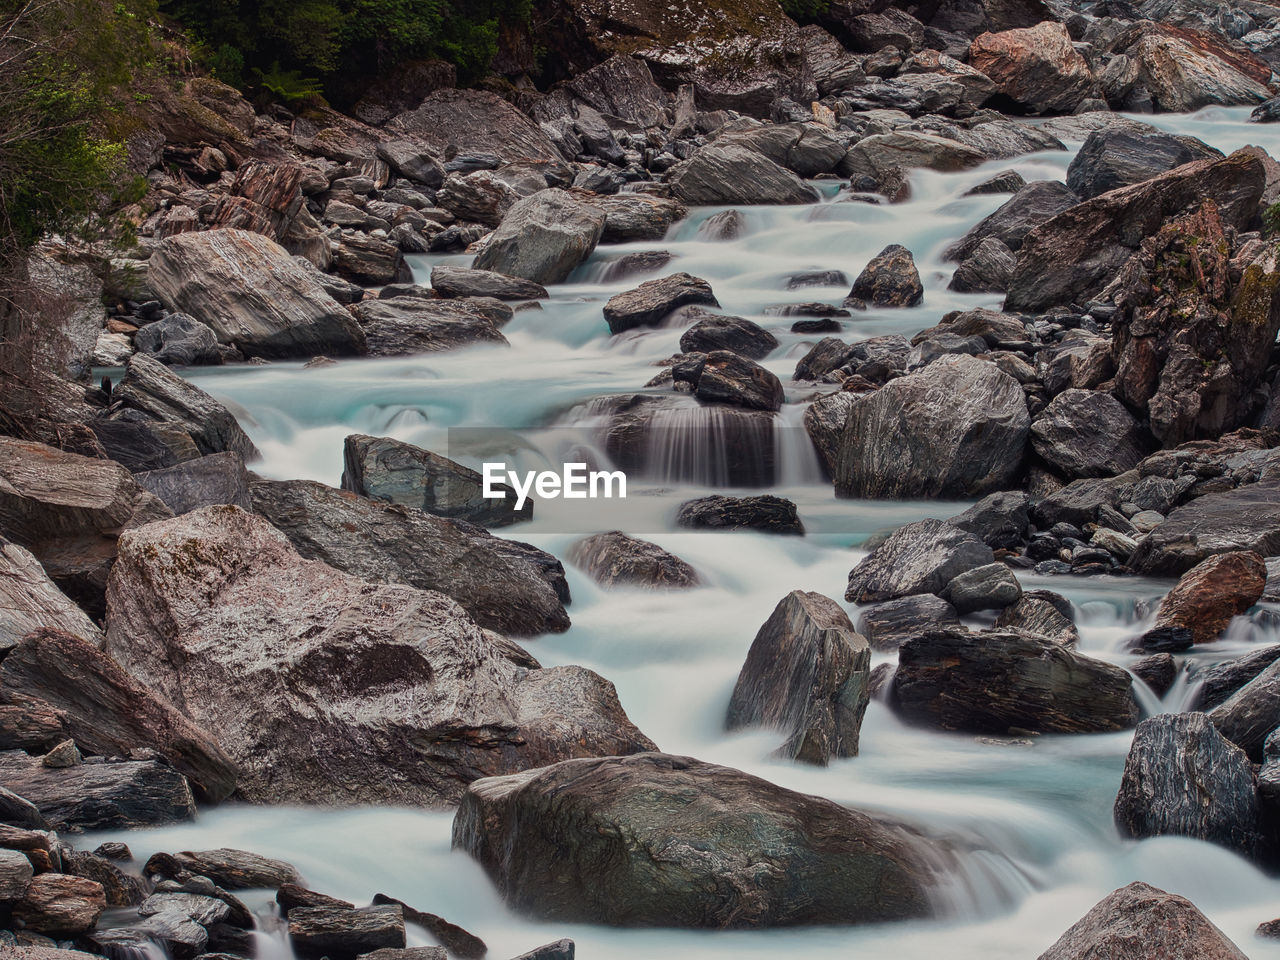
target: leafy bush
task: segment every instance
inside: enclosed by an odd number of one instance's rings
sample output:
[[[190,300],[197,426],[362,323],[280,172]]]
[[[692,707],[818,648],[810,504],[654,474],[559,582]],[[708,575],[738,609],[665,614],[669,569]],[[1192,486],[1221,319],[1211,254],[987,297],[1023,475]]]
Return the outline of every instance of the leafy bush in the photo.
[[[285,103],[294,104],[321,94],[323,89],[318,78],[303,78],[298,70],[282,70],[279,61],[274,61],[269,72],[254,67],[254,72],[258,77],[258,85],[278,100]]]
[[[826,13],[830,6],[831,0],[780,0],[783,11],[790,17],[799,22],[808,22]]]

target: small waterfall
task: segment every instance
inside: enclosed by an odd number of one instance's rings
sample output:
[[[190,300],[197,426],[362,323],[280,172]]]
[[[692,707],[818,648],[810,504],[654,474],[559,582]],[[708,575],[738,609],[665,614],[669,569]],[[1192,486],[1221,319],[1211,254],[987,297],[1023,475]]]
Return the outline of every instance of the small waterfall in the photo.
[[[777,483],[778,465],[777,457],[778,433],[773,416],[763,413],[713,406],[683,405],[656,411],[650,422],[646,436],[643,477],[660,483],[687,483],[716,487],[765,487]]]
[[[827,479],[816,449],[802,422],[806,404],[790,404],[783,407],[779,414],[780,426],[775,432],[775,459],[778,465],[779,483],[783,486],[826,485]]]

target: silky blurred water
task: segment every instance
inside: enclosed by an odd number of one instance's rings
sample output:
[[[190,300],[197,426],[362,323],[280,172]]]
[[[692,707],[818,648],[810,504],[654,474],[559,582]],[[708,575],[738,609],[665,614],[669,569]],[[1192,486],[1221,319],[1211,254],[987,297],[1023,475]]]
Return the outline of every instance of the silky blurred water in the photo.
[[[1185,839],[1120,840],[1110,813],[1131,735],[1044,736],[1021,742],[937,733],[904,726],[878,701],[868,708],[860,756],[817,769],[772,760],[780,736],[766,732],[726,735],[722,723],[730,690],[756,631],[785,593],[798,587],[839,598],[866,536],[911,520],[953,515],[968,504],[836,501],[806,450],[783,447],[789,467],[775,493],[795,500],[809,534],[803,538],[677,531],[672,520],[678,504],[713,488],[669,482],[631,483],[627,501],[540,501],[533,522],[503,532],[563,556],[581,530],[618,528],[640,533],[694,564],[706,585],[688,592],[604,591],[570,567],[572,629],[527,643],[543,664],[582,663],[612,680],[630,717],[665,750],[739,767],[795,789],[908,819],[957,846],[960,868],[940,920],[869,927],[748,932],[638,931],[533,922],[509,913],[475,864],[450,850],[450,814],[393,809],[332,810],[228,807],[204,813],[195,824],[117,835],[143,857],[154,851],[234,846],[289,859],[315,889],[363,903],[381,891],[462,924],[485,938],[497,959],[564,935],[576,939],[580,958],[648,960],[659,955],[695,958],[771,957],[1014,960],[1035,957],[1108,891],[1136,879],[1188,896],[1254,958],[1280,957],[1280,945],[1253,938],[1253,927],[1280,914],[1280,883],[1224,849]],[[742,209],[747,230],[734,242],[706,242],[697,233],[716,208],[694,210],[663,242],[603,247],[539,308],[519,311],[504,331],[511,343],[394,360],[347,360],[310,370],[296,363],[190,370],[188,377],[230,405],[265,456],[256,469],[265,476],[338,482],[344,436],[356,432],[393,436],[444,452],[450,426],[524,428],[572,423],[571,410],[594,396],[639,391],[677,347],[682,327],[610,335],[600,312],[604,300],[648,277],[601,281],[607,262],[638,250],[668,249],[676,258],[663,272],[686,271],[710,281],[725,313],[747,317],[772,330],[781,345],[764,362],[789,388],[781,421],[795,429],[813,388],[789,382],[796,361],[820,338],[789,333],[794,318],[768,312],[778,305],[811,301],[840,303],[849,285],[785,290],[788,276],[814,270],[843,270],[850,283],[870,258],[891,242],[913,250],[926,287],[924,304],[907,310],[869,310],[844,320],[844,339],[919,332],[953,309],[999,305],[999,296],[950,294],[944,249],[1008,197],[961,197],[968,188],[1007,168],[1031,179],[1063,179],[1071,154],[1051,151],[956,174],[913,173],[911,201],[891,207],[828,198],[814,206]],[[1142,614],[1169,584],[1130,578],[1026,578],[1023,585],[1059,590],[1077,606],[1083,652],[1127,665],[1126,641],[1143,629]],[[1191,116],[1141,118],[1167,130],[1199,136],[1225,151],[1256,142],[1280,156],[1280,129],[1246,124],[1248,110],[1212,108]],[[1223,641],[1194,655],[1207,663],[1277,640],[1274,628],[1241,623]],[[1191,687],[1184,672],[1163,702],[1144,690],[1146,712],[1185,709]],[[415,257],[414,272],[423,283],[435,262],[468,263],[470,257]],[[266,932],[263,955],[288,956],[282,937]]]

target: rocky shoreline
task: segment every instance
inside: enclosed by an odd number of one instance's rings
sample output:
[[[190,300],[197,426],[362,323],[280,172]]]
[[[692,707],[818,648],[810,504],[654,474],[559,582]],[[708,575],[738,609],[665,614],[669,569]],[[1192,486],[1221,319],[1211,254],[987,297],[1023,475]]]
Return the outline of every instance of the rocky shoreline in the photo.
[[[0,944],[38,960],[74,960],[77,951],[123,960],[157,946],[171,960],[253,958],[256,931],[273,924],[300,958],[415,960],[486,955],[476,934],[378,892],[363,906],[313,890],[293,865],[242,850],[172,851],[137,862],[123,843],[79,849],[76,834],[183,823],[215,804],[382,805],[454,810],[453,837],[518,913],[549,922],[723,929],[876,923],[947,916],[962,840],[910,818],[851,808],[724,766],[665,752],[629,718],[613,682],[585,666],[544,666],[519,640],[569,630],[572,595],[561,559],[510,534],[536,510],[479,496],[480,475],[432,450],[356,432],[345,438],[340,486],[256,476],[259,452],[235,411],[180,375],[189,366],[407,356],[510,342],[503,330],[521,310],[538,310],[598,248],[666,238],[694,207],[727,207],[699,228],[706,243],[737,238],[747,205],[907,203],[914,171],[951,173],[1081,144],[1060,182],[998,172],[972,192],[1009,198],[950,246],[951,291],[990,295],[991,306],[949,312],[915,336],[859,334],[859,314],[917,307],[927,295],[916,254],[892,239],[860,269],[790,276],[787,291],[847,286],[847,297],[785,305],[807,347],[786,379],[765,366],[781,341],[753,319],[724,315],[714,287],[660,249],[626,253],[607,268],[630,287],[600,304],[599,327],[620,338],[680,326],[679,350],[652,377],[591,401],[603,448],[626,470],[638,465],[674,409],[696,402],[736,437],[722,466],[731,486],[773,486],[779,411],[794,403],[836,499],[976,501],[956,516],[910,522],[862,543],[843,600],[797,588],[782,598],[751,644],[723,718],[726,731],[766,727],[782,736],[774,759],[819,767],[858,755],[864,715],[874,698],[912,726],[1002,739],[1134,731],[1113,811],[1120,837],[1191,837],[1233,851],[1272,875],[1280,866],[1280,645],[1205,667],[1189,656],[1280,600],[1280,270],[1277,254],[1280,164],[1257,146],[1231,152],[1139,122],[1132,114],[1250,105],[1258,122],[1280,120],[1280,11],[1262,2],[1223,8],[1193,0],[901,4],[834,2],[818,22],[797,26],[775,4],[631,5],[606,25],[576,0],[562,10],[571,77],[548,90],[431,88],[353,112],[255,107],[211,77],[183,78],[129,145],[148,194],[132,210],[138,238],[125,250],[47,243],[31,259],[32,278],[69,303],[57,369],[40,375],[38,403],[7,407],[0,438]],[[1136,881],[1105,897],[1040,958],[1244,957],[1190,901]],[[1076,608],[1056,590],[1024,588],[1018,577],[1142,576],[1171,581],[1127,669],[1080,652]],[[620,530],[575,542],[564,559],[602,590],[697,590],[697,565]],[[702,496],[679,505],[681,529],[811,535],[791,500],[767,494]],[[1178,674],[1199,685],[1188,712],[1147,716]],[[437,264],[419,285],[405,256],[445,252],[475,255],[470,268]],[[573,958],[574,942],[558,939],[519,960]],[[236,891],[275,889],[274,907],[251,911]]]

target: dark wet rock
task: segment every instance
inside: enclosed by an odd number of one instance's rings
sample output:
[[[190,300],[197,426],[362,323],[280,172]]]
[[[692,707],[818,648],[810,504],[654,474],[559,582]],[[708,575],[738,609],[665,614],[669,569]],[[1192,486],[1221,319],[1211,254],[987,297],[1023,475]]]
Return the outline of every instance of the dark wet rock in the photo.
[[[1021,546],[1025,542],[1030,522],[1029,515],[1030,497],[1022,491],[1009,491],[990,494],[962,513],[949,519],[950,524],[975,535],[993,549]]]
[[[992,348],[1000,348],[1008,345],[1026,343],[1028,335],[1027,328],[1021,318],[982,308],[966,311],[954,311],[943,316],[937,325],[915,335],[911,342],[915,344],[947,335],[968,338],[981,338],[983,344]]]
[[[1079,635],[1071,603],[1059,594],[1046,590],[1031,590],[1023,593],[1017,601],[1003,610],[996,621],[995,626],[1013,629],[1022,633],[1032,633],[1070,647],[1079,641]]]
[[[405,921],[422,927],[454,956],[466,960],[477,960],[487,954],[487,947],[483,940],[461,927],[437,915],[418,910],[400,901],[380,893],[373,896],[373,903],[395,905],[401,908]]]
[[[25,798],[4,787],[0,787],[0,823],[27,830],[47,830],[50,826],[37,807]]]
[[[919,372],[892,381],[874,393],[859,398],[850,410],[834,475],[837,495],[857,497],[936,498],[980,496],[1012,486],[1023,468],[1030,426],[1024,394],[1018,382],[991,363],[963,355],[943,357]]]
[[[1179,668],[1171,653],[1157,653],[1139,659],[1130,665],[1130,671],[1150,688],[1154,695],[1162,699],[1172,687]]]
[[[828,318],[809,320],[800,320],[793,323],[790,328],[791,333],[806,335],[832,333],[839,333],[843,328],[839,320]]]
[[[1111,893],[1096,905],[1037,960],[1089,960],[1106,956],[1110,960],[1145,960],[1157,956],[1165,960],[1247,960],[1246,956],[1188,900],[1141,882],[1134,882]]]
[[[1219,638],[1233,618],[1248,611],[1261,597],[1266,581],[1266,569],[1261,555],[1246,551],[1237,551],[1211,556],[1183,575],[1177,585],[1162,599],[1155,621],[1155,627],[1182,627],[1191,631],[1194,643],[1209,643]]]
[[[297,884],[301,882],[296,868],[284,861],[233,848],[220,848],[198,852],[186,851],[175,855],[161,854],[152,855],[142,870],[146,876],[161,876],[171,880],[186,873],[204,877],[224,890],[257,889],[276,889],[287,883]]]
[[[1195,160],[1222,158],[1221,152],[1192,137],[1182,137],[1156,132],[1137,131],[1120,127],[1099,130],[1089,135],[1068,168],[1067,184],[1080,199],[1089,199],[1111,190],[1141,182]]]
[[[751,360],[726,350],[719,350],[705,355],[695,354],[690,361],[672,368],[676,382],[688,382],[696,399],[708,403],[725,404],[748,409],[772,412],[779,410],[784,399],[784,391],[780,380],[770,371]]]
[[[1280,659],[1280,644],[1255,651],[1238,658],[1219,663],[1205,670],[1195,678],[1200,681],[1199,697],[1196,703],[1196,709],[1208,711],[1222,703]]]
[[[847,144],[822,123],[808,122],[804,123],[779,123],[752,125],[741,123],[728,126],[713,142],[717,145],[733,144],[744,146],[761,154],[803,178],[811,178],[831,173],[844,157],[848,149]]]
[[[1065,26],[1047,20],[1037,26],[980,35],[974,41],[969,52],[970,65],[993,80],[1000,95],[1029,112],[1046,114],[1071,112],[1085,100],[1097,96],[1099,88],[1086,60],[1075,50]]]
[[[46,768],[39,760],[19,751],[0,753],[0,779],[13,791],[33,803],[54,829],[91,830],[123,829],[180,822],[194,818],[196,806],[189,784],[183,776],[163,761],[155,760],[85,763],[62,769]]]
[[[91,642],[100,637],[98,629],[82,610],[67,598],[49,578],[34,555],[18,544],[0,540],[0,651],[6,652],[34,630],[45,628],[65,631]]]
[[[725,725],[731,730],[747,727],[766,726],[783,732],[787,738],[777,752],[779,756],[825,766],[832,758],[857,756],[860,728],[869,698],[870,649],[866,640],[855,631],[846,613],[836,602],[820,594],[796,590],[783,599],[757,633],[731,696]]]
[[[699,580],[696,570],[686,562],[655,544],[629,536],[619,531],[593,535],[571,546],[568,561],[583,570],[595,581],[606,587],[683,588],[698,586]]]
[[[1169,652],[1183,652],[1189,649],[1194,643],[1192,631],[1188,628],[1179,626],[1162,626],[1151,628],[1140,637],[1138,642],[1141,649],[1146,651]]]
[[[915,306],[923,299],[924,289],[912,255],[905,247],[895,244],[887,247],[871,260],[854,282],[850,296],[863,300],[874,306],[902,307]]]
[[[462,520],[488,527],[500,527],[532,518],[533,508],[529,502],[516,511],[516,493],[504,484],[501,488],[503,498],[484,497],[484,479],[478,472],[430,451],[390,438],[353,434],[344,440],[342,489],[373,499],[418,509],[441,517]]]
[[[816,450],[827,475],[834,476],[841,440],[850,409],[856,401],[856,394],[844,390],[817,398],[804,412],[805,429]]]
[[[957,610],[949,603],[936,595],[924,593],[867,605],[860,610],[856,630],[866,637],[871,647],[877,650],[897,650],[903,642],[929,631],[959,625]]]
[[[708,316],[699,320],[682,335],[680,341],[681,350],[687,353],[701,352],[708,353],[719,350],[727,350],[753,360],[761,360],[778,347],[778,341],[771,333],[753,322],[737,317]]]
[[[0,699],[12,703],[36,699],[61,712],[66,728],[82,751],[103,756],[127,756],[136,749],[154,750],[186,778],[201,799],[213,803],[229,797],[236,785],[236,768],[213,736],[195,726],[169,704],[153,696],[145,685],[132,678],[98,648],[97,643],[59,630],[36,630],[14,647],[0,664]]]
[[[796,794],[735,770],[683,757],[646,753],[635,757],[567,762],[524,775],[478,781],[466,792],[454,822],[454,845],[476,857],[512,907],[546,920],[604,922],[619,926],[759,927],[862,922],[924,916],[931,912],[926,889],[936,879],[923,839],[910,831],[822,799]],[[697,849],[677,839],[693,836],[712,838]],[[725,892],[723,898],[706,899],[707,883]],[[618,835],[637,837],[639,842],[618,846]]]
[[[851,570],[844,599],[857,603],[879,602],[917,594],[940,594],[957,575],[993,562],[994,555],[990,547],[972,534],[939,520],[928,519],[900,526]]]
[[[400,296],[387,299],[365,300],[354,308],[366,335],[370,354],[374,356],[400,356],[453,349],[479,343],[507,344],[507,340],[498,328],[513,316],[511,308],[498,300],[488,298],[426,299],[414,296]]]
[[[492,271],[542,284],[560,283],[591,254],[602,237],[606,220],[604,212],[581,202],[563,190],[547,189],[520,200],[509,211],[473,263],[473,268]]]
[[[1003,609],[1017,602],[1022,595],[1022,588],[1012,571],[1004,564],[996,562],[962,572],[953,578],[942,591],[941,597],[950,602],[959,614],[963,615],[982,610]]]
[[[1129,674],[1118,667],[1074,653],[1061,644],[1037,635],[1002,629],[978,634],[954,628],[929,632],[904,643],[899,650],[899,665],[892,692],[892,704],[907,719],[945,729],[1004,734],[1021,730],[1068,733],[1116,731],[1135,725],[1139,714]]]
[[[489,297],[501,300],[517,300],[542,299],[548,296],[547,289],[540,284],[516,277],[512,277],[486,270],[470,269],[437,264],[432,268],[430,276],[431,286],[440,296],[448,298]]]
[[[355,904],[305,888],[297,883],[286,882],[279,885],[275,899],[282,912],[286,917],[291,910],[297,907],[325,907],[352,910]]]
[[[177,911],[163,911],[128,926],[96,931],[89,939],[96,949],[107,955],[138,953],[157,948],[176,960],[193,960],[198,956],[205,955],[210,944],[210,931],[192,919]]]
[[[853,348],[846,342],[834,337],[828,337],[820,341],[798,362],[793,377],[796,381],[813,381],[822,379],[825,375],[847,363],[853,356]]]
[[[0,849],[0,902],[7,904],[22,899],[30,885],[34,872],[30,860],[21,852],[14,850]]]
[[[1021,188],[1004,204],[969,230],[964,237],[946,251],[948,259],[959,261],[967,260],[976,254],[980,246],[988,239],[998,240],[1011,251],[1019,250],[1024,239],[1031,230],[1078,203],[1079,199],[1068,187],[1058,181],[1046,180],[1031,183]]]
[[[1137,727],[1114,808],[1115,822],[1123,835],[1138,838],[1167,835],[1194,837],[1256,858],[1262,845],[1261,814],[1254,786],[1254,771],[1244,751],[1220,735],[1203,713],[1166,714],[1142,721]]]
[[[206,506],[218,504],[233,504],[246,508],[250,508],[249,476],[240,453],[224,452],[209,455],[157,470],[134,473],[134,479],[141,487],[159,498],[176,515]]]
[[[1207,714],[1221,734],[1243,749],[1254,762],[1262,762],[1264,744],[1269,734],[1280,725],[1280,661],[1276,661]]]
[[[1280,555],[1280,493],[1272,483],[1258,483],[1221,493],[1209,493],[1172,510],[1164,521],[1143,538],[1129,564],[1136,572],[1158,576],[1179,576],[1211,555],[1241,550],[1252,551],[1264,557]]]
[[[42,873],[31,880],[24,897],[13,906],[13,920],[24,929],[58,939],[72,938],[88,932],[94,928],[106,907],[105,895],[101,885],[90,880],[57,873]]]
[[[205,927],[226,921],[231,913],[231,908],[226,902],[215,897],[183,892],[159,892],[149,895],[140,906],[138,911],[144,918],[162,913],[177,912]]]
[[[134,345],[137,350],[153,355],[160,362],[173,365],[217,364],[222,362],[216,334],[209,326],[186,314],[174,313],[139,329],[134,338]]]
[[[324,291],[312,275],[298,266],[282,247],[261,234],[231,228],[176,235],[162,242],[148,262],[148,283],[171,309],[180,310],[213,329],[220,343],[234,343],[246,356],[301,357],[365,353],[364,336],[349,314]]]
[[[383,948],[404,948],[407,942],[403,917],[399,906],[385,905],[354,909],[331,907],[299,907],[290,911],[288,928],[290,942],[297,953],[304,956],[339,958],[351,958]]]
[[[980,242],[971,254],[961,261],[948,284],[947,289],[959,292],[975,293],[982,292],[1003,292],[1007,286],[1016,264],[1016,257],[1002,241],[991,237]]]
[[[125,872],[109,860],[96,854],[82,851],[63,851],[62,856],[63,872],[99,883],[103,886],[108,906],[139,906],[147,896],[145,883],[141,878]]]
[[[1070,389],[1056,396],[1031,424],[1031,442],[1036,454],[1067,479],[1114,476],[1135,467],[1150,450],[1150,442],[1142,427],[1122,404],[1109,394],[1093,391]]]
[[[666,175],[674,196],[682,202],[692,205],[800,204],[817,202],[818,193],[794,173],[749,146],[734,142],[717,142],[701,149],[690,158],[676,165]]]
[[[638,194],[622,194],[608,195],[590,194],[581,199],[604,212],[607,218],[601,240],[604,244],[662,240],[673,224],[687,216],[687,211],[683,204],[670,198]]]
[[[518,637],[566,630],[570,622],[563,605],[569,599],[562,566],[553,556],[527,544],[491,536],[484,529],[465,522],[446,519],[415,509],[371,500],[310,481],[256,481],[252,488],[254,508],[287,537],[302,556],[366,579],[438,591],[456,600],[480,626]]]
[[[567,939],[562,939],[544,945],[523,954],[513,960],[575,960],[575,944],[573,940]]]
[[[663,278],[644,282],[636,288],[614,296],[604,306],[604,315],[612,333],[617,334],[642,326],[658,326],[679,307],[693,305],[720,306],[709,283],[686,273],[676,273]]]
[[[456,799],[471,778],[539,766],[575,755],[629,753],[653,746],[625,717],[611,684],[582,667],[527,669],[510,661],[510,645],[497,643],[443,594],[361,580],[300,556],[267,521],[232,507],[212,507],[125,534],[108,593],[107,653],[198,723],[217,729],[221,745],[241,765],[240,794],[250,802],[443,804]],[[297,752],[299,741],[317,744],[315,751]]]
[[[1201,160],[1132,186],[1121,188],[1074,206],[1039,226],[1026,236],[1004,306],[1007,311],[1037,313],[1051,306],[1096,298],[1147,236],[1156,234],[1165,220],[1212,199],[1224,225],[1245,229],[1256,215],[1266,178],[1262,160],[1240,152],[1222,160]]]
[[[788,500],[770,495],[747,497],[733,497],[714,495],[685,502],[680,507],[676,521],[678,526],[695,529],[715,529],[722,530],[751,529],[770,533],[803,535],[804,528],[798,516],[795,504]]]
[[[1025,179],[1015,170],[1010,170],[998,174],[969,189],[964,195],[968,196],[998,194],[1015,194],[1027,185]]]
[[[674,256],[666,251],[641,251],[635,253],[627,254],[604,264],[601,277],[602,282],[614,282],[634,276],[658,271],[668,265]]]

